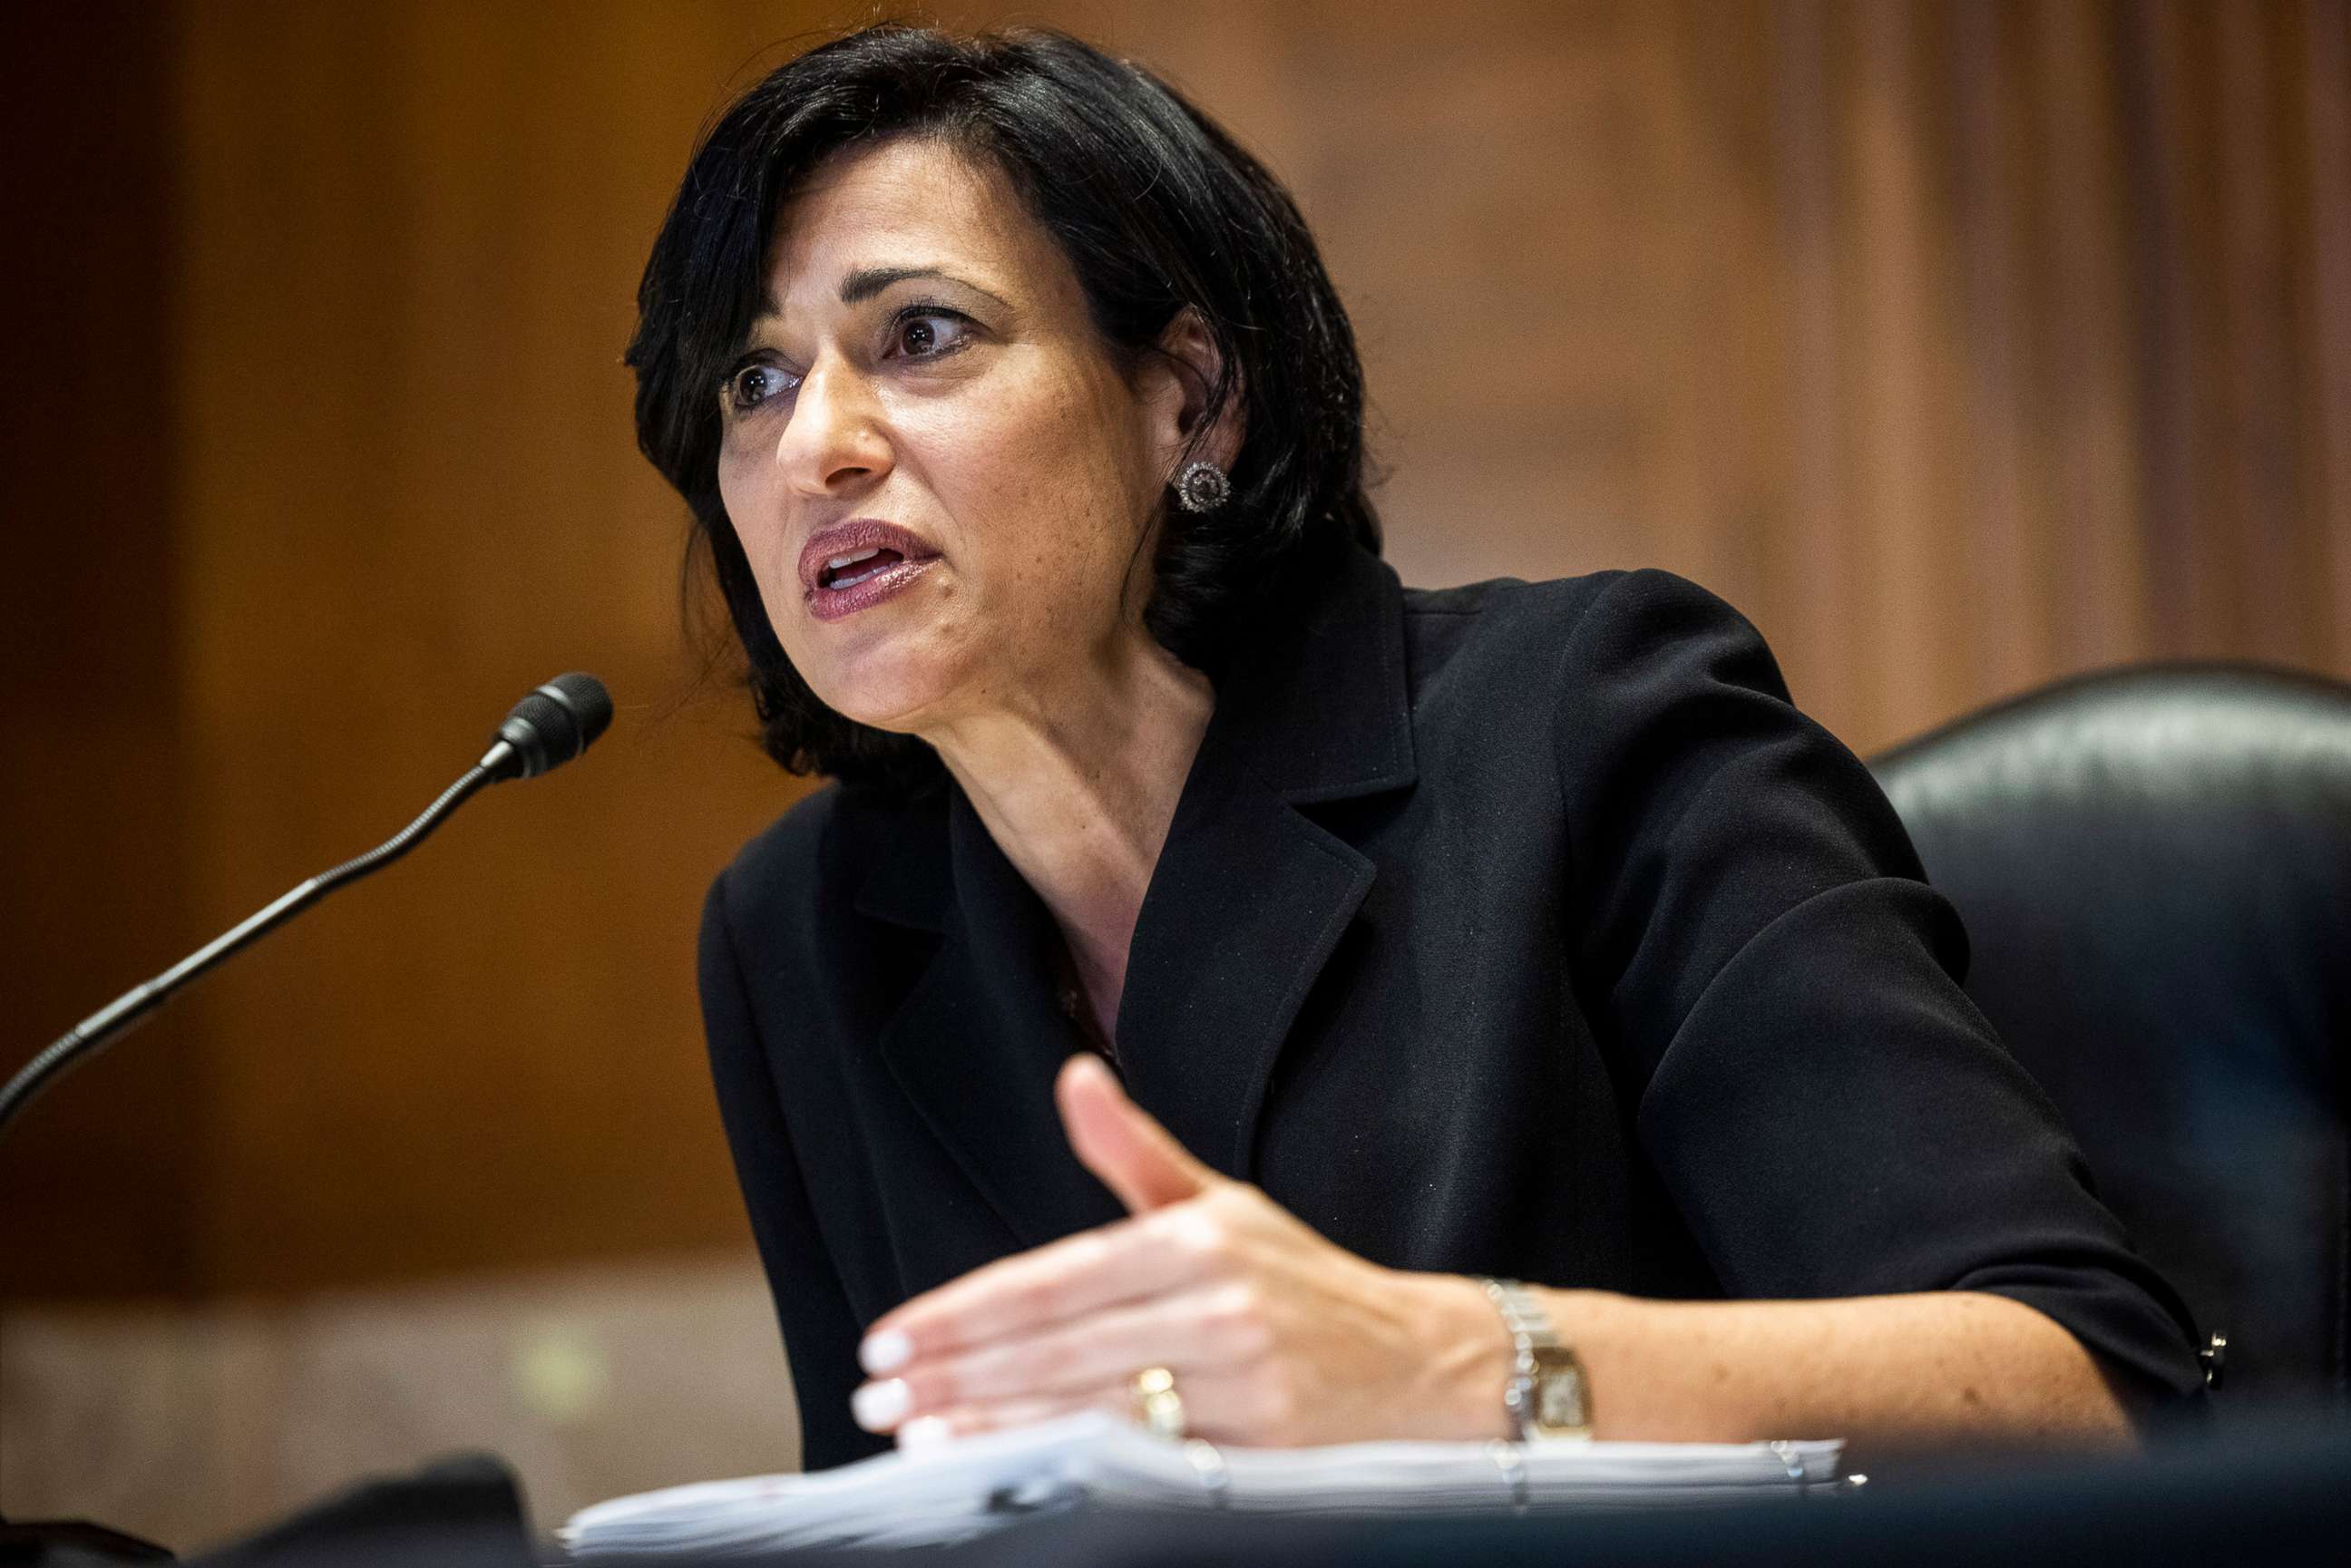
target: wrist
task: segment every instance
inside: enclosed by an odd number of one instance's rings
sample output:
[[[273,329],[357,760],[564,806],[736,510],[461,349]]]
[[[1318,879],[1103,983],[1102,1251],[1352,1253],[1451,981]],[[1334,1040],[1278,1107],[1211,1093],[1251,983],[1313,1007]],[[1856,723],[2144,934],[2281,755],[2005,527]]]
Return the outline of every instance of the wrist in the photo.
[[[1416,1436],[1470,1440],[1515,1437],[1516,1432],[1503,1400],[1516,1358],[1513,1340],[1479,1283],[1466,1275],[1419,1275],[1419,1319],[1424,1327],[1425,1349],[1420,1362],[1425,1383],[1416,1405],[1425,1416]]]

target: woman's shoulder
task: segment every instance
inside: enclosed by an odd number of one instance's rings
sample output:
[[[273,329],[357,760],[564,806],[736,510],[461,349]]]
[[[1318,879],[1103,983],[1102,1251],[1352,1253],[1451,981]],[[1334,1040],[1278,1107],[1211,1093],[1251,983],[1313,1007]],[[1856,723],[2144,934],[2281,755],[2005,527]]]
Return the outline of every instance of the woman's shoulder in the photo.
[[[723,915],[727,925],[737,931],[757,930],[771,939],[814,926],[820,910],[840,907],[845,895],[853,895],[870,858],[859,850],[873,837],[865,821],[877,807],[835,782],[826,782],[801,797],[740,848],[713,882],[705,918]]]
[[[1761,633],[1750,621],[1723,598],[1686,578],[1657,569],[1609,570],[1543,581],[1500,578],[1446,588],[1404,590],[1404,609],[1416,685],[1482,690],[1520,704],[1531,682],[1544,682],[1558,701],[1580,706],[1656,699],[1677,685],[1723,680],[1785,701],[1785,685]]]
[[[1667,570],[1646,567],[1602,569],[1583,574],[1544,580],[1500,577],[1447,587],[1403,589],[1405,613],[1416,618],[1464,620],[1481,623],[1493,634],[1517,634],[1553,640],[1580,630],[1656,621],[1696,626],[1746,619],[1732,604],[1706,587]]]

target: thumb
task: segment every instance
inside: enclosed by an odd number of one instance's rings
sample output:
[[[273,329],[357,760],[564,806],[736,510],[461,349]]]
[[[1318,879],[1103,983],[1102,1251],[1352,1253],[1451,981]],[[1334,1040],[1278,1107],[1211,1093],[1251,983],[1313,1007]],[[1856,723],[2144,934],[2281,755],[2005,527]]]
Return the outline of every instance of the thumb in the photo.
[[[1170,1134],[1127,1096],[1105,1064],[1093,1055],[1073,1055],[1061,1069],[1056,1083],[1056,1101],[1071,1145],[1081,1162],[1113,1193],[1130,1212],[1139,1214],[1197,1196],[1220,1178],[1188,1154]]]

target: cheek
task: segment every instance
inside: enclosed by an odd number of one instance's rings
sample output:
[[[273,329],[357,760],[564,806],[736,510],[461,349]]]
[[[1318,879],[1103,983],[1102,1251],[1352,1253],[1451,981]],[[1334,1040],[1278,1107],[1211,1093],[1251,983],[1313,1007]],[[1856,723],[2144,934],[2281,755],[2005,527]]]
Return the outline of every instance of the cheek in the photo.
[[[1149,487],[1138,480],[1140,459],[1130,435],[1131,412],[1093,387],[1074,395],[1040,395],[1000,402],[936,432],[943,460],[933,467],[941,500],[981,549],[975,553],[985,575],[1019,592],[1026,611],[1058,625],[1102,619],[1115,608],[1118,588],[1148,516]],[[1084,384],[1075,377],[1058,381],[1061,387]]]
[[[780,632],[786,618],[779,614],[789,600],[778,598],[780,593],[797,599],[799,590],[793,563],[786,559],[781,528],[767,520],[776,516],[770,495],[769,465],[722,452],[716,470],[720,497],[773,622]]]

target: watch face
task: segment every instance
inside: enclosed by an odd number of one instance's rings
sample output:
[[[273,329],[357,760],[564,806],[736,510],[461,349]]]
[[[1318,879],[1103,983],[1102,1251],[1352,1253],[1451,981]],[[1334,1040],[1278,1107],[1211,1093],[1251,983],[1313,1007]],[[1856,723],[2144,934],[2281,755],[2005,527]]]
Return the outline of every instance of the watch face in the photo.
[[[1581,1365],[1571,1351],[1539,1349],[1534,1352],[1530,1424],[1541,1436],[1586,1436],[1589,1425]]]

